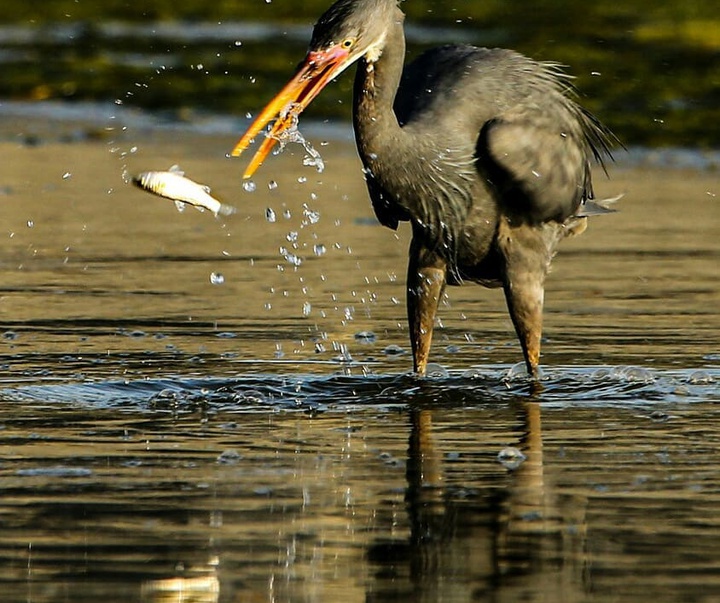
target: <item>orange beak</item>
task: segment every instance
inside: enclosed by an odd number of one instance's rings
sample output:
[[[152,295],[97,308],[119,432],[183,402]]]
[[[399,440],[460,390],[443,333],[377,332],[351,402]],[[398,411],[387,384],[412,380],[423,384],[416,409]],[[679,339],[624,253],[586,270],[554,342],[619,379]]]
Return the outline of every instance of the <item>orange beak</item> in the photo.
[[[256,152],[244,173],[243,178],[250,178],[265,159],[282,134],[290,128],[300,114],[332,79],[341,73],[350,63],[348,50],[338,46],[332,46],[325,50],[311,51],[300,65],[295,75],[275,97],[267,105],[256,118],[232,151],[231,156],[239,156],[251,143],[255,137],[272,119],[276,120],[266,134],[266,138]]]

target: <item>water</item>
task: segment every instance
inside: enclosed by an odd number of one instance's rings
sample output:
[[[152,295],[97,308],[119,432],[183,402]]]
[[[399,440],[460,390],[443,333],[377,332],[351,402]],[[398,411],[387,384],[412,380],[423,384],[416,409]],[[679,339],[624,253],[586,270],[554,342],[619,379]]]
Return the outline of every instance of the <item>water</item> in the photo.
[[[281,110],[280,114],[276,121],[270,125],[265,133],[266,137],[271,138],[279,143],[274,152],[275,155],[281,153],[289,143],[295,143],[301,145],[305,151],[305,155],[303,159],[303,165],[315,167],[318,173],[322,173],[324,169],[324,161],[319,152],[315,149],[310,141],[306,139],[298,127],[299,121],[299,115],[302,110],[302,105],[294,103]],[[282,128],[279,132],[275,129],[280,127]]]
[[[700,387],[683,399],[670,394],[684,379],[654,387],[634,387],[621,379],[580,386],[592,374],[584,370],[559,370],[550,404],[537,404],[505,385],[490,368],[475,375],[421,383],[399,376],[360,378],[260,374],[229,379],[159,379],[21,388],[3,395],[4,485],[3,588],[6,601],[224,601],[247,600],[308,601],[485,600],[712,601],[716,582],[718,478],[717,391]],[[510,445],[523,450],[512,466],[504,458]]]
[[[225,158],[246,122],[229,114],[259,109],[302,56],[310,25],[215,22],[133,23],[96,19],[75,2],[69,22],[1,27],[5,84],[0,129],[4,160],[0,175],[0,468],[3,490],[0,586],[4,601],[366,601],[401,600],[712,601],[720,596],[715,567],[719,552],[716,406],[720,399],[718,151],[630,149],[608,183],[599,177],[599,197],[625,193],[617,215],[593,219],[588,234],[563,246],[548,284],[542,390],[533,396],[516,363],[521,355],[500,294],[471,286],[450,290],[441,310],[428,380],[413,380],[402,303],[407,228],[395,234],[375,225],[345,122],[319,123],[304,115],[302,136],[279,157],[270,158],[252,181],[241,184],[242,163]],[[568,62],[586,99],[629,142],[713,145],[714,106],[702,71],[715,42],[672,26],[672,52],[664,47],[661,21],[639,9],[629,24],[585,22],[594,40],[559,42],[575,31],[556,20],[563,35],[523,29],[523,19],[482,15],[449,29],[408,27],[410,51],[446,41],[508,44],[536,56]],[[126,175],[179,163],[228,197],[241,210],[229,217],[174,212],[173,204],[130,188]],[[350,77],[319,98],[315,116],[347,113]],[[284,43],[282,57],[267,51],[269,40]]]
[[[614,167],[610,182],[598,173],[597,192],[601,198],[625,192],[617,214],[594,218],[586,234],[563,245],[548,281],[542,390],[533,396],[517,365],[521,355],[500,293],[473,286],[451,289],[441,307],[429,378],[420,382],[407,374],[411,365],[402,301],[408,229],[394,233],[375,224],[352,144],[331,138],[323,175],[305,166],[291,147],[261,167],[253,194],[243,193],[240,177],[244,163],[224,156],[236,138],[129,128],[110,132],[111,140],[56,141],[65,121],[49,122],[33,146],[5,136],[0,212],[0,442],[3,491],[0,588],[6,602],[94,601],[469,601],[712,601],[720,592],[714,565],[720,550],[718,465],[720,461],[720,295],[717,285],[720,231],[717,173],[680,156],[681,166],[631,159]],[[176,212],[172,202],[145,194],[126,182],[123,175],[179,162],[240,209],[231,216]]]
[[[606,7],[545,6],[542,20],[528,3],[407,3],[409,52],[448,41],[514,47],[539,58],[567,62],[584,99],[631,147],[596,185],[599,198],[625,193],[615,215],[593,218],[588,233],[563,245],[547,284],[542,387],[533,394],[517,361],[522,357],[500,293],[473,286],[451,289],[442,303],[427,380],[413,379],[403,304],[408,228],[396,233],[376,226],[346,121],[326,117],[349,112],[351,75],[330,86],[302,119],[303,136],[242,186],[244,161],[226,157],[247,123],[286,79],[303,54],[316,8],[305,2],[289,25],[287,3],[264,3],[252,13],[192,2],[173,7],[173,22],[151,21],[163,12],[98,14],[94,3],[57,2],[23,21],[27,4],[10,1],[0,33],[3,80],[0,104],[0,375],[0,590],[2,602],[469,601],[711,602],[720,599],[719,440],[720,365],[718,151],[676,147],[717,147],[717,105],[707,68],[717,50],[709,8],[608,11]],[[128,174],[180,164],[239,209],[232,217],[186,212],[129,186]],[[321,175],[316,168],[318,145],[327,164]],[[236,21],[247,14],[278,24]],[[672,146],[650,150],[633,145],[660,142]]]

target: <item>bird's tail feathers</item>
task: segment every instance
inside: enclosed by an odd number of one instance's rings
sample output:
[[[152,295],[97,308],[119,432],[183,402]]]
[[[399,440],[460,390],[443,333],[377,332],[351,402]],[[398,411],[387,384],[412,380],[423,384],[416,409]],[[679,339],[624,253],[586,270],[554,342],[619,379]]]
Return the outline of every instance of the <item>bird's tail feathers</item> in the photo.
[[[586,200],[579,206],[578,210],[574,215],[577,217],[586,217],[618,212],[618,210],[611,207],[625,195],[622,193],[617,196],[600,200]]]

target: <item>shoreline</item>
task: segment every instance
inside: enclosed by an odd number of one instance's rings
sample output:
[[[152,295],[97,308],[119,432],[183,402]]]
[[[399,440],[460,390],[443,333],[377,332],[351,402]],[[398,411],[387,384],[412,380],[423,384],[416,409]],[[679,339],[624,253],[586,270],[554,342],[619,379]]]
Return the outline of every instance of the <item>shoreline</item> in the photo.
[[[18,142],[23,145],[34,146],[52,143],[76,143],[100,141],[110,144],[168,140],[203,138],[238,139],[251,122],[250,118],[224,114],[205,113],[189,110],[184,114],[176,112],[154,112],[107,102],[17,101],[0,99],[0,142]],[[625,148],[614,149],[614,169],[648,168],[708,171],[720,171],[720,148],[714,149],[682,147],[648,147],[629,145]],[[319,121],[305,118],[300,124],[306,136],[320,146],[320,141],[329,141],[354,147],[352,124],[346,121],[334,120]]]

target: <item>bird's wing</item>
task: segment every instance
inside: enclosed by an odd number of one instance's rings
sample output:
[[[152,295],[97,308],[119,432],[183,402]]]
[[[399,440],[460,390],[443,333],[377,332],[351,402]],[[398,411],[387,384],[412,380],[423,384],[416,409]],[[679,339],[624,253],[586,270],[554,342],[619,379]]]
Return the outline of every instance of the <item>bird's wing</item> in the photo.
[[[583,144],[577,137],[543,121],[519,119],[510,121],[495,118],[484,125],[478,138],[477,149],[478,164],[505,210],[523,219],[534,223],[550,220],[562,221],[573,214],[583,199],[591,197],[590,169]]]

